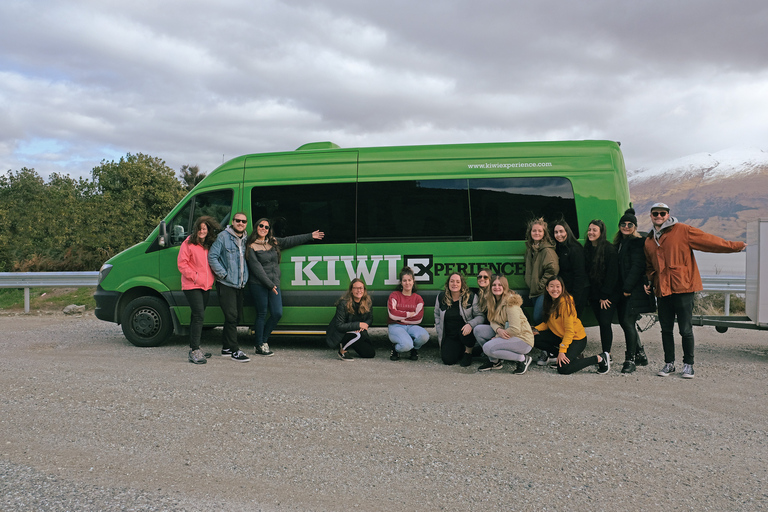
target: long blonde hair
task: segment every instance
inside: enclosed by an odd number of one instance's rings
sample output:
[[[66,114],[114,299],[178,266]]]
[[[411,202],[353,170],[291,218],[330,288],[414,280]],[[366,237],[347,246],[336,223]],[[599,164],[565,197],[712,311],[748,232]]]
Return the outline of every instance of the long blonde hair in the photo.
[[[493,287],[493,282],[498,281],[501,283],[503,290],[502,294],[497,298],[490,289],[486,296],[485,302],[486,310],[486,316],[488,320],[503,325],[507,320],[507,316],[505,307],[515,292],[509,289],[508,279],[502,275],[493,276],[489,288]]]
[[[355,278],[350,283],[347,292],[338,301],[346,301],[346,311],[351,314],[354,313],[354,307],[355,303],[352,291],[353,286],[358,282],[362,284],[364,288],[364,293],[359,303],[358,313],[365,314],[372,310],[372,301],[368,293],[366,284],[360,278]]]

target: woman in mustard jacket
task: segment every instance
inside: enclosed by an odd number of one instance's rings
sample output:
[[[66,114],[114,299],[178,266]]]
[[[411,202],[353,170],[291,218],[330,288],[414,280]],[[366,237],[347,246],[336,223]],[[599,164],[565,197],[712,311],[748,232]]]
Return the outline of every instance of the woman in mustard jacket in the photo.
[[[577,359],[586,347],[587,339],[583,325],[576,315],[576,309],[573,299],[565,288],[562,278],[556,276],[547,280],[544,302],[544,315],[546,320],[534,328],[534,347],[547,352],[557,352],[557,371],[561,374],[571,374],[589,366],[598,365],[598,374],[608,373],[610,366],[610,357],[607,351],[595,356]]]

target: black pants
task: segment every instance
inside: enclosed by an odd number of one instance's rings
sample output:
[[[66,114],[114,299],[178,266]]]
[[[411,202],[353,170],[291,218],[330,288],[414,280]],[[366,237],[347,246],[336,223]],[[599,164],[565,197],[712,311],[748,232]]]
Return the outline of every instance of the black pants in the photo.
[[[612,322],[614,311],[614,307],[613,303],[608,309],[601,309],[599,300],[590,300],[594,315],[598,322],[600,331],[602,351],[610,353],[613,339]]]
[[[370,338],[367,330],[360,331],[360,338],[347,348],[346,351],[351,349],[355,351],[358,357],[363,358],[375,358],[375,348]],[[345,346],[349,341],[355,337],[357,333],[345,333],[340,345]]]
[[[217,290],[219,298],[219,304],[224,315],[225,320],[223,328],[223,349],[229,348],[234,352],[240,349],[237,340],[237,329],[243,306],[243,294],[244,290],[231,287],[225,285],[217,281]]]
[[[626,360],[633,360],[640,344],[639,334],[636,325],[638,314],[633,313],[629,305],[630,297],[622,297],[618,300],[617,311],[620,325],[625,335],[626,347]]]
[[[683,356],[683,364],[694,364],[694,337],[692,327],[692,316],[694,297],[694,293],[682,293],[657,298],[658,317],[661,328],[662,342],[664,351],[665,363],[675,363],[674,326],[676,317],[679,331],[682,338]]]
[[[200,349],[200,340],[204,321],[205,311],[208,303],[210,290],[194,289],[183,291],[191,309],[190,332],[190,349],[194,351]]]
[[[586,349],[587,339],[586,337],[580,340],[573,340],[567,349],[566,356],[571,362],[557,367],[557,371],[561,374],[571,374],[590,366],[598,364],[597,356],[586,357],[578,360],[578,356]],[[559,351],[559,346],[563,339],[548,330],[539,332],[534,338],[534,347],[548,352],[557,354]]]
[[[471,331],[468,336],[463,336],[460,330],[452,334],[445,333],[440,347],[441,358],[444,364],[449,365],[457,364],[462,358],[467,348],[473,348],[477,342]]]

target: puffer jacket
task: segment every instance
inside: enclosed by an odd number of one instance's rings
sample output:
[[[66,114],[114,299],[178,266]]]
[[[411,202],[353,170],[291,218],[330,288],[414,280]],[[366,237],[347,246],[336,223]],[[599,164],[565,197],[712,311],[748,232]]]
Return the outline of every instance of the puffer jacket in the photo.
[[[559,260],[553,244],[542,241],[537,248],[531,248],[525,252],[525,282],[529,289],[529,296],[533,298],[537,297],[544,293],[547,280],[552,277],[557,275],[559,271]]]
[[[502,306],[505,310],[507,320],[504,326],[491,320],[491,326],[495,332],[500,328],[505,329],[510,335],[521,339],[533,348],[534,342],[534,336],[530,325],[522,310],[523,298],[514,292],[509,298],[506,304]]]
[[[652,229],[644,243],[646,262],[646,274],[653,285],[657,298],[679,293],[688,293],[701,291],[703,286],[693,250],[716,253],[730,253],[742,251],[747,245],[743,242],[732,242],[707,233],[697,228],[678,222],[674,218],[663,225],[657,241]]]
[[[363,322],[371,326],[373,322],[373,315],[372,311],[362,314],[358,310],[360,305],[355,305],[355,312],[350,314],[347,308],[347,300],[340,300],[336,306],[336,311],[334,316],[326,329],[326,339],[327,345],[331,348],[337,348],[344,336],[345,332],[356,331],[360,329],[360,323]]]

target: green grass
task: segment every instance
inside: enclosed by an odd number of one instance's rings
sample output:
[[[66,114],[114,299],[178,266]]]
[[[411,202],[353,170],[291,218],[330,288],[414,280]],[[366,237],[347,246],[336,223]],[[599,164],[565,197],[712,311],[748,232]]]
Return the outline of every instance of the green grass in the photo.
[[[81,288],[30,288],[30,310],[60,310],[71,304],[85,305],[87,310],[93,311],[96,305],[93,296],[96,287],[83,287]],[[0,310],[11,311],[19,310],[24,311],[24,289],[0,289]]]

